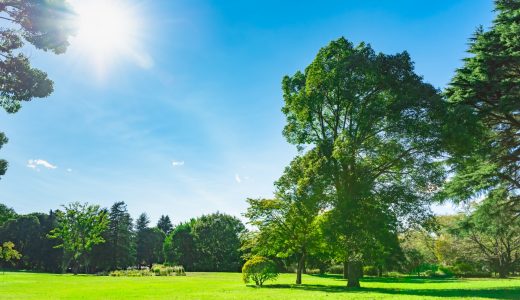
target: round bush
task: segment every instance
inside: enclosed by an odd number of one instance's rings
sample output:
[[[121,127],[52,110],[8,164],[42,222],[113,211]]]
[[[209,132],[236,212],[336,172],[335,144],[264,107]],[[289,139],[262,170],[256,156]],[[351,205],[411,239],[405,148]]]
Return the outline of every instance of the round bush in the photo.
[[[248,260],[244,265],[242,269],[243,279],[246,284],[252,281],[258,286],[262,286],[266,280],[273,280],[277,278],[278,274],[277,268],[275,263],[267,258],[259,256],[255,256]]]

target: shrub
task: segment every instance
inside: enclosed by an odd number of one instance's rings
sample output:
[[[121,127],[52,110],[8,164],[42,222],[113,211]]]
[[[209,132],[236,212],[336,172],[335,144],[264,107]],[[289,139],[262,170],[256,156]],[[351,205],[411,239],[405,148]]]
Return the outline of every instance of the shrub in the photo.
[[[328,268],[328,273],[333,274],[343,274],[343,265],[333,265]]]
[[[155,275],[156,276],[184,276],[186,275],[183,266],[168,266],[160,264],[154,264],[152,267],[152,271]]]
[[[123,277],[121,276],[128,277],[136,277],[149,276],[153,276],[153,273],[148,270],[143,270],[132,269],[128,270],[119,270],[111,271],[108,276]]]
[[[139,269],[116,270],[111,272],[107,275],[118,277],[123,276],[130,277],[153,276],[186,276],[183,266],[166,266],[158,264],[154,264],[151,269],[145,269],[137,270]]]
[[[253,280],[257,286],[262,286],[266,280],[273,280],[277,278],[278,274],[276,264],[272,261],[264,257],[258,256],[254,256],[245,263],[242,269],[243,280],[246,284]]]
[[[378,268],[374,266],[364,266],[363,269],[363,275],[373,276],[377,276],[379,275]]]

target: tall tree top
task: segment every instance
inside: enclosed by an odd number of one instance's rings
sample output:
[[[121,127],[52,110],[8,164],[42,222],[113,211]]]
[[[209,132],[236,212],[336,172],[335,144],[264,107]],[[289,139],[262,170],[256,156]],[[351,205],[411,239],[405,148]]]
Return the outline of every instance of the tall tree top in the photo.
[[[147,228],[150,222],[149,218],[146,213],[141,213],[137,219],[135,225],[138,232],[143,230]]]
[[[173,227],[172,223],[168,215],[161,215],[160,219],[158,220],[157,227],[158,228],[164,232],[167,235],[172,231]]]

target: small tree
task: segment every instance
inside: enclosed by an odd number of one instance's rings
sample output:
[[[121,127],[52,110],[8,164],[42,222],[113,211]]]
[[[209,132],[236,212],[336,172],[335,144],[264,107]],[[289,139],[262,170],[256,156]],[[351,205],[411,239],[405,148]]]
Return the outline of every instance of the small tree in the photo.
[[[278,277],[278,272],[276,266],[274,262],[264,257],[258,256],[254,256],[244,264],[243,269],[242,267],[243,280],[247,285],[251,280],[255,282],[256,286],[262,286],[265,281],[270,280],[274,280]]]
[[[55,247],[59,248],[63,248],[68,258],[65,265],[67,266],[72,261],[74,274],[77,274],[82,258],[86,264],[86,255],[91,251],[93,246],[105,242],[101,234],[108,228],[108,223],[107,212],[104,210],[100,210],[99,206],[95,205],[82,204],[75,202],[63,207],[66,211],[57,211],[58,226],[49,233],[48,238],[60,239],[61,243]]]
[[[16,250],[14,249],[14,245],[15,246],[13,242],[8,241],[3,243],[3,245],[0,245],[0,259],[6,262],[11,262],[15,260],[17,260],[21,258],[21,254]]]

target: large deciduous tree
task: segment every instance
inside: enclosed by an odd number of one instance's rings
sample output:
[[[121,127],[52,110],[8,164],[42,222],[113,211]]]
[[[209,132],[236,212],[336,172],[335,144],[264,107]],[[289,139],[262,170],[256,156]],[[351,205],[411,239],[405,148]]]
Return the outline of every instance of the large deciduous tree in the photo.
[[[107,229],[109,221],[105,210],[101,210],[97,205],[80,204],[79,202],[75,202],[63,207],[64,211],[58,210],[56,213],[58,224],[49,234],[49,238],[57,239],[61,242],[55,247],[60,247],[64,249],[64,267],[68,267],[71,262],[74,274],[77,274],[82,262],[85,269],[88,269],[88,255],[94,245],[106,242],[101,235]]]
[[[444,105],[435,88],[423,82],[421,77],[415,74],[412,61],[406,52],[393,55],[376,54],[369,45],[362,43],[356,46],[341,37],[320,50],[315,59],[304,71],[283,78],[284,113],[288,122],[283,131],[287,140],[300,148],[311,147],[327,160],[327,165],[325,173],[329,175],[333,192],[330,220],[338,234],[336,241],[342,245],[344,258],[349,261],[348,287],[359,287],[359,265],[365,255],[375,244],[384,242],[387,232],[396,231],[399,219],[405,216],[417,215],[424,210],[436,187],[442,183],[443,179],[440,163],[434,159],[440,155],[441,123],[438,118]]]
[[[164,243],[164,247],[165,261],[170,264],[181,265],[188,271],[193,271],[195,262],[197,255],[194,238],[192,232],[192,228],[195,222],[195,219],[191,219],[190,221],[177,225],[167,237]]]
[[[50,51],[56,54],[64,53],[69,44],[68,39],[75,32],[74,15],[70,6],[63,0],[46,1],[38,0],[9,0],[0,2],[0,18],[4,25],[0,25],[0,105],[9,113],[17,112],[20,108],[22,101],[29,101],[35,98],[43,98],[49,96],[53,91],[53,82],[48,78],[46,73],[31,66],[28,55],[21,53],[26,41],[36,48],[45,51]],[[6,160],[0,160],[0,175],[4,175],[7,168]],[[5,135],[0,132],[0,149],[7,141]]]
[[[192,226],[192,233],[196,249],[197,258],[194,265],[195,270],[200,271],[235,272],[240,271],[243,262],[241,258],[240,249],[241,242],[240,239],[241,234],[245,231],[245,227],[242,222],[235,217],[217,212],[212,214],[200,216]]]
[[[452,156],[451,162],[454,167],[455,175],[446,186],[447,196],[455,200],[462,201],[472,199],[495,189],[506,190],[504,205],[514,208],[520,201],[520,59],[520,0],[496,0],[497,15],[489,31],[479,28],[471,40],[468,52],[472,55],[464,60],[464,65],[456,73],[445,92],[457,117],[447,136]]]

